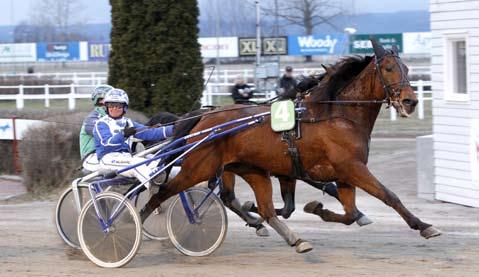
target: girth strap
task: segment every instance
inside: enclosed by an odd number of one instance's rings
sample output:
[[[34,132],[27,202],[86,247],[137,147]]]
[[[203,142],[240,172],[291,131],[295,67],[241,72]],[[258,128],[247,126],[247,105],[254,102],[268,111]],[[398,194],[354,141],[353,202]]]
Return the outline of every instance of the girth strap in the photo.
[[[290,156],[292,164],[292,176],[296,177],[298,179],[303,179],[306,175],[300,159],[300,155],[298,150],[294,142],[296,136],[295,131],[291,130],[290,131],[286,131],[281,133],[282,138],[281,139],[287,143],[288,147],[288,153]]]
[[[288,153],[291,159],[292,165],[292,172],[291,174],[293,178],[305,181],[314,187],[321,190],[325,191],[329,182],[324,182],[314,181],[305,171],[300,158],[300,154],[294,142],[296,138],[295,130],[286,131],[281,133],[281,139],[287,143],[288,147]],[[334,195],[331,192],[330,195]]]

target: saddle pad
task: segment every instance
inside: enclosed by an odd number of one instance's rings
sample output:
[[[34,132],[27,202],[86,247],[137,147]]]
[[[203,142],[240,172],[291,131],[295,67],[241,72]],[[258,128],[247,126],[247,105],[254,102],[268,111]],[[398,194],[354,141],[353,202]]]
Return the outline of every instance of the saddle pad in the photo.
[[[271,106],[271,126],[273,131],[278,132],[287,131],[293,129],[295,125],[295,113],[294,102],[291,100],[286,100],[284,101],[280,101],[274,102]]]

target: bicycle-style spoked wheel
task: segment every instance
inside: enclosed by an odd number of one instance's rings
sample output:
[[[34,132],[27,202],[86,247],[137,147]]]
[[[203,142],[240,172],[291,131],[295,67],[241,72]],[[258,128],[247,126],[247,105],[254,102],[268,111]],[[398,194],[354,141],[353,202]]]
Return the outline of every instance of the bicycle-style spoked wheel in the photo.
[[[101,226],[95,210],[93,200],[90,200],[83,208],[79,218],[78,227],[78,234],[81,247],[86,256],[94,263],[99,266],[111,268],[124,266],[133,259],[139,248],[142,236],[141,220],[135,208],[129,200],[125,201],[108,229],[104,231]],[[112,216],[116,208],[122,201],[123,195],[112,192],[105,192],[97,196],[96,201],[99,212],[101,216],[105,221]]]
[[[193,188],[184,192],[188,204],[194,215],[194,223],[191,223],[185,211],[180,196],[176,197],[168,209],[167,220],[167,228],[170,239],[176,248],[182,253],[189,256],[205,256],[210,254],[216,250],[221,244],[226,236],[227,226],[227,218],[225,209],[221,200],[213,193],[209,194],[209,190],[201,188]]]
[[[65,243],[74,248],[80,249],[77,230],[78,219],[82,206],[91,198],[87,184],[78,184],[78,198],[77,200],[72,187],[69,188],[62,193],[57,203],[55,211],[55,224],[58,233]]]
[[[156,208],[150,215],[143,223],[143,234],[148,238],[154,240],[165,240],[169,239],[167,228],[167,211],[170,204],[172,203],[173,199],[171,198],[161,204],[160,207]],[[135,203],[138,211],[142,209],[150,198],[150,191],[146,190],[141,192],[137,198]]]

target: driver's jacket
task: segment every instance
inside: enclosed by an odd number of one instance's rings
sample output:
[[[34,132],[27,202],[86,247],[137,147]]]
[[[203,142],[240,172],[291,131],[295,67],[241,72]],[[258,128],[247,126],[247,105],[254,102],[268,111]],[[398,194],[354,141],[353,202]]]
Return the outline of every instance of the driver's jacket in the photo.
[[[127,138],[124,137],[123,131],[127,122],[129,127],[134,126],[136,129],[145,128],[144,130],[138,130],[134,137],[142,140],[155,141],[163,140],[168,137],[172,136],[173,132],[173,127],[171,126],[147,129],[145,126],[125,117],[118,119],[114,119],[108,116],[104,116],[96,122],[93,134],[94,135],[96,152],[99,160],[101,160],[104,155],[115,152],[129,152],[129,146],[127,142]]]

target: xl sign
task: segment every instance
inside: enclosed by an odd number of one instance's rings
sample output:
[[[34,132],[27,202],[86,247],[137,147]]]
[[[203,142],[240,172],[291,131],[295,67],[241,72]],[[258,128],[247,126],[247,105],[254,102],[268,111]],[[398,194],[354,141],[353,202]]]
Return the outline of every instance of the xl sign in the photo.
[[[287,55],[287,37],[279,37],[277,38],[262,38],[262,47],[261,51],[262,55]],[[256,55],[256,38],[239,38],[239,56],[252,56]]]
[[[289,55],[334,55],[343,54],[345,47],[344,47],[347,43],[347,37],[342,34],[334,34],[330,35],[321,35],[299,36],[288,36],[289,51]]]

